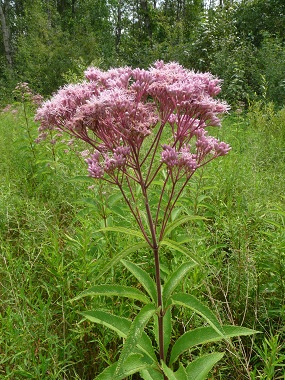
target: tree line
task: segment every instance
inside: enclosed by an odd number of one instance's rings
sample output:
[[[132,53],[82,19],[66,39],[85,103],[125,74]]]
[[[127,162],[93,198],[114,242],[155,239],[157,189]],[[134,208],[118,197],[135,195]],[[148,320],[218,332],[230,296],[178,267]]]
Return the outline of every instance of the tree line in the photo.
[[[110,67],[126,65],[144,67],[159,59],[167,61],[177,61],[186,67],[200,71],[209,71],[223,79],[223,95],[233,107],[245,106],[256,100],[272,101],[281,107],[285,101],[285,0],[110,0],[0,0],[0,18],[1,24],[0,47],[0,102],[9,97],[18,81],[28,82],[33,90],[47,96],[67,82],[79,80],[85,68],[92,64],[106,70]]]

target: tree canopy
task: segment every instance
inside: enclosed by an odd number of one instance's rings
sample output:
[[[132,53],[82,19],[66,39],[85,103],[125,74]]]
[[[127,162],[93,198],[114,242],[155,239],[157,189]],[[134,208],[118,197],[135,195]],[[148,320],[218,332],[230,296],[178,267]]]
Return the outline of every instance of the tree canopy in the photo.
[[[49,95],[64,83],[79,79],[84,69],[90,65],[98,66],[103,69],[120,65],[145,67],[157,60],[176,61],[189,68],[201,71],[208,71],[224,80],[223,94],[232,105],[247,104],[254,99],[262,97],[279,104],[285,104],[285,50],[284,46],[285,32],[285,4],[283,0],[111,0],[0,0],[0,18],[1,24],[0,47],[0,96],[2,100],[10,94],[13,87],[20,81],[28,82],[33,89],[45,95]]]

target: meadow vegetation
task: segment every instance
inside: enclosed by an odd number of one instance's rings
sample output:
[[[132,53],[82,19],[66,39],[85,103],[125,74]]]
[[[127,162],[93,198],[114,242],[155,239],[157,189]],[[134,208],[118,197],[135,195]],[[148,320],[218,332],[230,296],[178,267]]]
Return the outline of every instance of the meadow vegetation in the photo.
[[[115,298],[99,297],[70,301],[88,287],[97,283],[98,275],[102,283],[140,286],[115,257],[123,250],[137,244],[137,237],[113,232],[99,231],[103,227],[110,226],[132,227],[133,220],[117,189],[87,177],[85,161],[77,154],[83,148],[75,144],[69,147],[62,143],[35,143],[38,125],[34,121],[34,109],[30,104],[14,103],[0,111],[1,184],[0,189],[0,278],[1,284],[0,329],[0,378],[5,379],[74,379],[91,380],[108,365],[116,360],[123,341],[103,326],[94,325],[83,319],[79,312],[99,307],[126,317],[137,313],[138,303]],[[227,353],[212,372],[210,379],[284,379],[285,347],[284,343],[285,299],[285,235],[284,182],[285,109],[275,110],[271,103],[255,102],[246,112],[229,114],[223,120],[221,129],[214,129],[212,133],[232,146],[232,150],[226,158],[216,160],[195,175],[185,190],[177,206],[177,213],[202,217],[179,226],[170,233],[177,242],[185,242],[192,255],[202,260],[204,265],[195,267],[181,284],[183,290],[191,289],[192,294],[209,304],[224,324],[234,324],[258,330],[258,334],[249,337],[235,338],[232,345],[219,343]],[[161,256],[163,279],[175,268],[189,258],[177,250],[165,246]],[[173,316],[175,334],[179,335],[188,328],[201,325],[201,318],[189,311],[177,310]],[[151,274],[153,270],[147,249],[131,250],[128,257]],[[182,363],[188,357],[200,353],[198,348],[181,358]],[[111,261],[115,264],[105,272],[106,261]],[[211,351],[213,343],[199,350]]]
[[[222,128],[210,128],[209,134],[233,147],[226,157],[219,157],[194,173],[172,212],[170,220],[176,228],[170,229],[168,237],[175,245],[160,245],[162,284],[183,263],[196,258],[203,264],[193,266],[176,290],[190,293],[203,302],[218,316],[220,324],[242,326],[259,332],[253,335],[234,338],[229,342],[209,343],[190,349],[178,357],[183,365],[205,353],[225,352],[208,379],[257,380],[285,380],[285,207],[285,159],[285,37],[285,0],[162,0],[158,1],[134,0],[59,0],[0,0],[0,156],[0,379],[18,380],[27,379],[50,380],[92,380],[107,367],[117,361],[125,341],[103,325],[95,325],[83,316],[84,311],[98,308],[133,320],[143,305],[137,301],[107,296],[75,298],[88,288],[100,284],[131,286],[142,291],[142,285],[127,270],[121,258],[134,262],[154,279],[155,273],[151,251],[131,230],[135,230],[135,221],[117,186],[87,176],[87,165],[80,153],[87,148],[82,141],[69,142],[58,139],[57,131],[46,129],[47,139],[37,144],[39,123],[33,119],[42,96],[49,99],[52,93],[66,84],[81,82],[85,69],[93,65],[104,71],[114,67],[145,68],[157,60],[180,63],[186,68],[205,73],[210,73],[222,79],[222,97],[232,108],[222,121]],[[186,331],[206,325],[204,320],[193,311],[174,306],[172,310],[172,336],[170,347]],[[161,177],[150,194],[152,210],[166,201],[161,197]],[[145,329],[155,343],[155,335],[149,325]],[[136,186],[127,193],[136,192],[132,198],[140,199]],[[136,373],[128,378],[140,379]]]

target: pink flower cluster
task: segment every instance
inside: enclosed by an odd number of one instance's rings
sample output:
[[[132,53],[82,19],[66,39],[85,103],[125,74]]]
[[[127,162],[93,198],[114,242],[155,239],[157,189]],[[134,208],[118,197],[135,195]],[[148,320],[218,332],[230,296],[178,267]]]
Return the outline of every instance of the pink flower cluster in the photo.
[[[113,155],[103,154],[103,160],[99,152],[97,151],[85,160],[88,165],[88,171],[91,177],[98,178],[102,178],[105,172],[110,173],[114,172],[115,169],[122,168],[125,166],[127,158],[130,152],[130,148],[128,147],[119,146],[114,150]]]
[[[161,155],[162,159],[162,163],[163,161],[168,167],[169,168],[173,168],[175,167],[184,169],[185,172],[190,174],[196,170],[198,166],[197,160],[197,156],[196,155],[191,153],[190,150],[190,146],[186,146],[182,147],[178,152],[175,148],[168,145],[163,145],[163,151]]]
[[[214,97],[220,92],[220,81],[208,73],[198,73],[184,68],[177,63],[165,63],[159,60],[147,70],[126,67],[104,71],[97,68],[89,68],[85,73],[86,81],[78,84],[65,86],[56,93],[51,100],[45,102],[37,111],[36,120],[40,121],[39,136],[45,136],[46,131],[52,129],[61,130],[84,141],[93,147],[94,151],[87,160],[89,174],[96,178],[102,178],[105,173],[111,175],[121,170],[127,174],[127,168],[134,170],[139,160],[148,161],[140,156],[142,144],[147,137],[152,137],[152,146],[155,153],[160,149],[159,140],[165,138],[171,143],[162,146],[161,163],[165,163],[170,171],[175,166],[186,173],[193,172],[198,167],[213,158],[227,154],[230,148],[227,144],[207,135],[205,128],[220,125],[219,115],[227,111],[229,106]],[[192,151],[190,147],[190,139],[195,139],[191,143]]]
[[[30,88],[28,83],[26,82],[21,82],[19,83],[18,83],[13,92],[14,96],[20,101],[25,102],[29,102],[37,107],[41,105],[43,101],[43,97],[41,95],[33,93],[33,92]]]

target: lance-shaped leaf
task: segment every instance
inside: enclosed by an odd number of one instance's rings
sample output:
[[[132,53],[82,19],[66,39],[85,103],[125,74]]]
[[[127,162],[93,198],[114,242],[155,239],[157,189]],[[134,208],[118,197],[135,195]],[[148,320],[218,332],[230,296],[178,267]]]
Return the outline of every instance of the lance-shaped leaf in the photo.
[[[187,257],[192,259],[195,263],[200,264],[201,264],[199,259],[192,254],[186,247],[172,240],[168,239],[162,239],[164,240],[160,241],[159,246],[165,245],[166,246],[172,250],[178,251],[179,252],[187,256]]]
[[[161,364],[163,372],[166,376],[168,380],[177,380],[177,379],[173,371],[168,367],[167,366],[163,361]]]
[[[187,375],[186,370],[183,366],[183,365],[180,364],[179,369],[175,372],[175,376],[176,376],[178,380],[188,380],[188,379]]]
[[[164,238],[170,234],[173,230],[182,224],[188,223],[189,221],[196,220],[205,220],[205,218],[200,216],[194,215],[187,215],[189,216],[184,216],[174,220],[172,223],[168,223],[163,235]]]
[[[95,277],[94,281],[96,282],[108,271],[116,264],[122,259],[127,256],[134,252],[139,251],[145,248],[149,248],[149,245],[145,242],[139,242],[141,243],[134,244],[131,246],[126,248],[116,255],[110,260],[107,260],[107,263],[105,257],[102,261],[105,263],[100,269],[100,273]]]
[[[124,260],[120,260],[126,268],[134,275],[150,296],[155,303],[157,300],[156,288],[155,283],[153,280],[146,271],[141,268],[135,264],[129,261]]]
[[[156,311],[156,307],[152,304],[146,304],[140,311],[134,319],[130,327],[129,332],[124,345],[123,346],[122,351],[119,358],[117,367],[116,374],[121,374],[121,368],[124,368],[124,363],[131,353],[133,353],[134,349],[139,341],[149,320],[154,314]]]
[[[164,285],[163,290],[163,298],[164,304],[166,303],[173,292],[180,283],[183,278],[196,264],[196,263],[191,262],[187,262],[183,264],[178,268],[178,269],[173,272]]]
[[[101,232],[115,232],[122,233],[128,236],[133,235],[131,236],[135,236],[143,240],[145,239],[143,233],[138,230],[133,230],[128,228],[117,226],[113,226],[115,227],[105,227],[98,230],[96,231]]]
[[[128,319],[108,313],[104,311],[100,310],[96,310],[94,311],[86,311],[79,314],[83,315],[87,319],[95,323],[101,324],[109,328],[117,333],[122,338],[126,339],[130,331],[131,325],[132,325],[132,321]],[[143,331],[141,336],[137,343],[137,347],[143,351],[152,361],[152,362],[156,362],[157,359],[150,339],[147,334]]]
[[[174,363],[182,353],[198,345],[213,342],[219,341],[223,339],[228,339],[236,336],[240,336],[251,335],[257,332],[247,328],[236,326],[228,325],[223,326],[224,336],[221,336],[214,328],[210,326],[200,327],[187,332],[178,338],[172,348],[170,359],[170,366]]]
[[[168,380],[180,380],[179,378],[175,376],[174,372],[173,372],[162,360],[161,365],[163,372],[166,376]]]
[[[116,371],[118,364],[118,362],[115,363],[108,367],[100,374],[94,379],[97,380],[122,380],[127,378],[127,377],[140,371],[150,367],[150,366],[144,359],[141,354],[131,354],[125,361],[123,367],[120,368],[121,371],[119,375]]]
[[[199,300],[195,297],[191,295],[183,293],[179,293],[172,296],[172,302],[173,304],[182,306],[191,309],[201,316],[204,319],[223,337],[224,337],[224,333],[223,329],[214,313],[204,304]]]
[[[203,356],[196,359],[188,365],[186,369],[187,377],[188,380],[205,380],[208,378],[208,374],[213,367],[218,361],[222,359],[224,353],[210,353],[212,354],[203,355]]]
[[[126,286],[118,285],[111,285],[105,284],[107,285],[98,285],[86,290],[82,292],[76,297],[75,296],[74,300],[77,300],[83,297],[90,296],[113,296],[124,297],[137,300],[147,304],[150,303],[150,299],[142,292],[138,289]]]
[[[163,377],[162,371],[161,373],[158,369],[150,368],[149,369],[145,369],[140,372],[141,377],[145,380],[164,380],[164,375]]]

